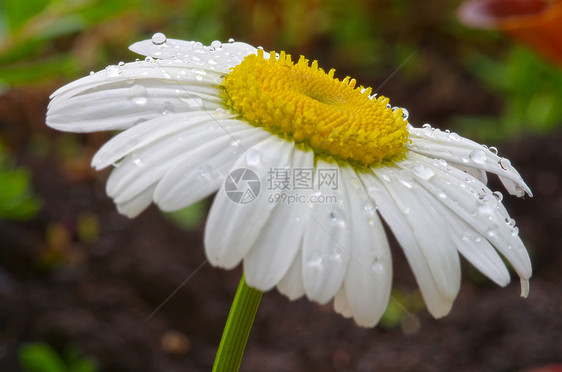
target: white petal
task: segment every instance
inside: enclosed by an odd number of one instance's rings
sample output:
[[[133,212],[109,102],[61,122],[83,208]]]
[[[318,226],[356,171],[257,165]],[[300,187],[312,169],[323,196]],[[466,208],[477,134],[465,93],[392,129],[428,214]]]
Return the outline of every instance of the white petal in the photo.
[[[336,294],[334,298],[334,311],[340,314],[346,318],[351,318],[353,315],[348,299],[346,293],[345,287],[342,287]]]
[[[219,132],[224,132],[220,137],[211,141],[194,144],[179,161],[164,174],[154,193],[154,200],[162,210],[167,211],[176,210],[190,205],[206,197],[218,189],[238,157],[242,156],[245,149],[249,149],[271,135],[260,128],[255,128],[243,122],[227,127],[224,121],[221,128],[214,129]]]
[[[303,243],[303,277],[306,294],[308,298],[322,304],[326,303],[331,300],[341,286],[346,272],[349,259],[351,236],[351,219],[345,194],[337,187],[336,190],[331,190],[338,200],[334,203],[330,202],[325,203],[319,202],[309,204],[307,219],[305,223],[305,231]],[[336,173],[341,177],[337,165],[330,164],[322,160],[317,160],[315,172],[330,170]],[[327,195],[331,191],[321,191],[316,196]]]
[[[348,265],[344,286],[350,308],[357,324],[367,327],[372,327],[379,321],[387,308],[391,293],[392,271],[391,255],[386,235],[382,224],[376,210],[376,204],[369,196],[353,170],[348,167],[341,167],[344,191],[349,199],[350,213],[352,230],[351,245],[351,258]]]
[[[238,42],[221,44],[220,47],[215,48],[210,46],[205,46],[197,42],[172,39],[168,39],[165,43],[157,45],[150,40],[146,40],[138,42],[130,46],[129,49],[139,54],[161,60],[170,59],[177,59],[196,67],[207,69],[213,68],[224,73],[228,73],[230,68],[238,65],[248,54],[257,54],[257,49],[249,44]]]
[[[277,285],[277,288],[280,293],[286,296],[291,300],[295,300],[300,298],[305,295],[304,283],[302,275],[302,254],[297,254],[293,262],[287,272]]]
[[[115,163],[130,153],[143,147],[148,146],[157,141],[192,127],[203,124],[214,125],[213,121],[224,120],[209,112],[200,111],[198,112],[160,116],[145,122],[143,122],[115,136],[101,147],[92,159],[92,166],[99,170]]]
[[[484,184],[487,184],[488,179],[487,178],[487,174],[484,170],[472,168],[470,167],[457,164],[453,164],[453,166],[467,173],[473,177],[477,179]]]
[[[124,202],[116,204],[118,212],[130,218],[133,218],[137,216],[151,204],[152,200],[152,195],[154,191],[154,186],[147,188],[143,191],[137,194],[132,198]]]
[[[511,264],[520,277],[524,279],[530,278],[532,274],[531,262],[523,244],[517,233],[517,229],[510,225],[511,220],[503,204],[497,200],[496,196],[483,184],[469,175],[440,161],[431,160],[424,156],[410,153],[409,158],[413,160],[413,164],[421,164],[432,169],[436,175],[423,184],[425,188],[440,198],[441,202],[468,224],[479,234],[487,239]]]
[[[227,136],[225,131],[216,128],[216,122],[210,121],[206,123],[190,126],[172,136],[165,137],[160,140],[127,155],[111,173],[106,186],[107,194],[119,203],[127,200],[147,187],[159,181],[170,168],[180,161],[184,161],[192,155],[191,151],[205,144]],[[245,130],[249,127],[233,120],[229,132]]]
[[[393,232],[396,238],[402,247],[413,272],[429,311],[433,316],[438,317],[446,315],[450,310],[456,294],[455,289],[459,287],[458,270],[458,260],[444,246],[444,239],[440,236],[435,237],[439,244],[435,246],[437,250],[433,251],[434,245],[427,233],[435,230],[435,226],[428,226],[433,220],[425,220],[428,216],[420,216],[419,207],[409,203],[413,199],[408,193],[400,192],[407,197],[404,201],[391,194],[389,190],[393,190],[397,188],[399,181],[393,180],[386,174],[382,177],[390,181],[380,181],[372,174],[359,173],[361,178],[370,195],[375,201],[379,211]],[[412,213],[404,214],[405,202],[409,204],[409,208],[415,207],[417,219],[411,219]],[[382,183],[393,183],[388,188]],[[443,235],[437,231],[436,235]],[[451,278],[446,277],[451,274]]]
[[[215,198],[208,217],[205,234],[205,247],[208,260],[212,265],[227,268],[233,268],[239,263],[253,245],[273,208],[274,204],[268,202],[266,193],[262,190],[254,200],[245,204],[238,204],[231,200],[227,195],[224,182]],[[291,142],[270,135],[267,139],[250,149],[234,163],[233,169],[243,168],[254,172],[261,181],[261,187],[264,187],[268,171],[272,168],[288,167],[288,161],[294,146]]]
[[[202,77],[181,66],[168,67],[164,70],[153,63],[135,62],[121,67],[123,76],[106,78],[104,70],[76,81],[54,93],[47,114],[47,124],[55,129],[76,132],[85,132],[126,129],[140,122],[156,118],[166,114],[221,109],[225,106],[219,96],[220,91],[216,86],[221,80],[217,78]],[[174,77],[166,71],[180,70],[186,74],[185,78]],[[202,81],[196,80],[198,75]]]
[[[519,174],[506,158],[501,158],[496,154],[479,144],[456,134],[443,132],[437,129],[427,128],[417,128],[409,127],[411,143],[409,149],[417,153],[422,154],[431,158],[443,159],[449,162],[497,174],[509,193],[513,195],[522,196],[526,193],[532,197],[532,193]]]
[[[244,259],[244,271],[247,283],[251,286],[264,291],[271,289],[283,278],[296,256],[302,245],[304,230],[303,220],[306,218],[307,208],[306,204],[297,202],[293,203],[286,199],[271,198],[275,206],[271,213],[258,238]],[[291,161],[292,169],[305,168],[314,168],[313,152],[295,149]],[[268,199],[276,195],[274,190],[264,191],[269,194]]]

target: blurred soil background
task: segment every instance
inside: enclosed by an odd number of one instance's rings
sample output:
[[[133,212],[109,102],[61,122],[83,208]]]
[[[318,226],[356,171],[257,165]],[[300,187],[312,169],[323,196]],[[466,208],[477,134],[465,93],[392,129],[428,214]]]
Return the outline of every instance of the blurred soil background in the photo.
[[[349,76],[391,98],[391,104],[407,108],[414,126],[428,122],[495,147],[516,166],[536,196],[519,200],[504,193],[504,203],[517,223],[535,266],[529,299],[520,299],[518,280],[502,290],[463,262],[463,284],[452,313],[437,321],[428,315],[401,250],[395,246],[393,300],[380,326],[365,330],[335,314],[330,305],[322,306],[303,300],[291,302],[273,290],[264,295],[242,364],[242,371],[540,371],[560,371],[562,360],[562,293],[560,269],[562,265],[562,69],[497,32],[468,29],[455,19],[459,0],[342,1],[332,0],[269,1],[181,0],[3,0],[0,4],[0,370],[41,372],[136,371],[209,371],[241,272],[225,271],[206,265],[202,241],[205,217],[212,198],[175,214],[164,214],[152,207],[133,221],[119,215],[104,189],[108,172],[95,173],[89,165],[93,153],[113,134],[101,133],[82,135],[59,133],[45,126],[44,120],[50,94],[60,86],[107,65],[138,58],[126,46],[160,31],[173,38],[208,42],[232,38],[273,50],[285,50],[319,60],[321,68],[336,68],[336,77]],[[490,176],[491,188],[503,191],[494,176]]]

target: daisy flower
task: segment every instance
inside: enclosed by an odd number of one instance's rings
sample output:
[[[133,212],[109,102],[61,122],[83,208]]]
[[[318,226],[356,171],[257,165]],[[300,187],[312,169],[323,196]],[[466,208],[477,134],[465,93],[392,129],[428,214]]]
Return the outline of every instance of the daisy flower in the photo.
[[[443,132],[425,123],[420,129],[409,124],[406,110],[389,105],[389,99],[372,93],[370,88],[357,87],[354,78],[335,79],[333,70],[325,71],[303,57],[294,60],[285,53],[270,53],[241,42],[213,42],[209,47],[197,42],[168,39],[160,32],[151,39],[133,44],[129,49],[147,58],[129,63],[119,63],[66,85],[54,93],[48,109],[47,125],[68,132],[122,131],[103,146],[91,161],[96,169],[114,167],[107,182],[107,192],[121,213],[133,218],[153,203],[166,212],[184,208],[216,192],[205,229],[205,251],[210,264],[231,270],[242,262],[247,285],[265,292],[275,287],[293,301],[304,296],[322,305],[333,300],[335,310],[362,326],[374,326],[384,313],[390,298],[392,263],[387,235],[392,232],[401,246],[414,273],[429,312],[436,317],[447,315],[459,290],[461,279],[460,254],[499,286],[506,286],[511,279],[503,259],[507,260],[521,279],[521,295],[527,297],[532,265],[514,222],[502,204],[502,194],[486,187],[487,172],[496,174],[510,194],[520,196],[532,193],[508,160],[498,156],[497,151],[447,131]]]

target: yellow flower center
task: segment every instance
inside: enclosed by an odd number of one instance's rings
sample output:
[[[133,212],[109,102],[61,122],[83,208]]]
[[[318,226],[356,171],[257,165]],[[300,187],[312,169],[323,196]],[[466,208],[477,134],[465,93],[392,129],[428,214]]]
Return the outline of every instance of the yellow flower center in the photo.
[[[259,49],[257,55],[252,54],[248,56],[227,75],[223,81],[225,102],[246,121],[255,126],[262,127],[285,138],[310,146],[317,155],[330,156],[334,158],[369,166],[397,160],[405,154],[408,137],[407,122],[403,117],[402,109],[391,109],[388,98],[381,96],[374,98],[370,96],[372,88],[355,87],[356,81],[347,77],[342,82],[333,77],[335,70],[331,70],[326,74],[315,61],[309,67],[309,62],[302,55],[297,63],[292,62],[290,56],[281,51],[278,58],[274,52],[265,60],[263,50]]]

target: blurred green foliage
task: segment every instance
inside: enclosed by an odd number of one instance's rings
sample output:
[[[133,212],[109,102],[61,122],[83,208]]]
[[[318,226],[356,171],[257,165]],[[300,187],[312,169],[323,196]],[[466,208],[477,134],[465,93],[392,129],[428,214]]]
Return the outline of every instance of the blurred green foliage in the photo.
[[[479,138],[496,141],[516,137],[528,132],[545,134],[562,124],[562,70],[546,62],[532,51],[524,47],[514,46],[503,60],[498,60],[478,53],[468,64],[469,68],[493,94],[501,98],[504,105],[500,116],[477,116],[457,118],[458,124],[463,128],[463,132],[471,132]]]
[[[0,143],[0,219],[17,220],[30,220],[38,211],[41,204],[39,198],[33,194],[31,186],[31,174],[25,167],[15,167],[8,155]]]
[[[187,207],[173,212],[165,213],[166,216],[171,220],[179,227],[183,229],[189,230],[197,228],[202,225],[204,220],[205,220],[207,208],[207,202],[204,200]]]
[[[97,366],[95,361],[91,358],[82,356],[73,348],[67,348],[62,356],[60,355],[47,344],[41,342],[37,342],[21,346],[19,350],[19,358],[21,367],[27,372],[93,372],[97,371]]]
[[[0,4],[0,85],[11,85],[24,84],[51,77],[63,75],[71,77],[81,70],[78,56],[73,50],[57,49],[57,45],[64,37],[84,31],[95,25],[119,16],[133,5],[136,0],[77,0],[73,1],[57,0],[3,0]]]
[[[413,317],[425,308],[423,299],[419,290],[410,291],[399,288],[394,288],[392,291],[392,296],[385,312],[379,323],[382,328],[393,328],[401,324],[409,317]]]

